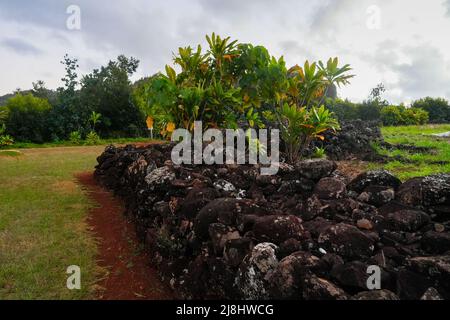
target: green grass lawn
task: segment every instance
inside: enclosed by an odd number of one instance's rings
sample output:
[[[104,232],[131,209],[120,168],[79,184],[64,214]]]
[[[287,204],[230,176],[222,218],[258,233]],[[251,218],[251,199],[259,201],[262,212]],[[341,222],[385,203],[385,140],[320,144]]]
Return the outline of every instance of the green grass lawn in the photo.
[[[410,145],[420,147],[432,148],[432,150],[425,152],[413,152],[399,149],[389,150],[383,149],[378,146],[375,146],[380,154],[392,157],[401,157],[408,160],[409,164],[402,161],[394,160],[382,165],[375,163],[369,165],[370,169],[378,168],[382,167],[396,174],[400,179],[405,180],[410,178],[445,172],[450,173],[450,138],[440,138],[431,135],[450,131],[450,124],[444,125],[408,126],[392,127],[383,127],[382,131],[385,141],[393,144]]]
[[[93,289],[96,280],[97,268],[95,259],[96,247],[94,239],[89,232],[85,220],[89,203],[86,196],[75,182],[73,173],[93,170],[97,157],[104,147],[92,147],[37,149],[24,149],[19,152],[9,151],[0,151],[0,299],[88,299],[93,297]],[[67,274],[66,270],[69,265],[77,265],[81,267],[82,290],[69,291],[66,287]]]

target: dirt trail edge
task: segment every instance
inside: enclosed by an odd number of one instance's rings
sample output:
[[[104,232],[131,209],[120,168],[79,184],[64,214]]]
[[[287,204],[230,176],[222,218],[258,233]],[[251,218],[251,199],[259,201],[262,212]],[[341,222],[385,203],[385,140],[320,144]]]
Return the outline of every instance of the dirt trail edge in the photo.
[[[98,265],[108,271],[105,277],[97,284],[102,288],[98,293],[97,298],[101,300],[162,300],[173,299],[173,294],[169,288],[161,282],[155,269],[149,265],[149,256],[142,250],[136,237],[133,225],[123,216],[124,208],[122,201],[98,186],[91,172],[75,175],[78,181],[89,197],[94,202],[94,206],[90,210],[87,221],[98,240]]]

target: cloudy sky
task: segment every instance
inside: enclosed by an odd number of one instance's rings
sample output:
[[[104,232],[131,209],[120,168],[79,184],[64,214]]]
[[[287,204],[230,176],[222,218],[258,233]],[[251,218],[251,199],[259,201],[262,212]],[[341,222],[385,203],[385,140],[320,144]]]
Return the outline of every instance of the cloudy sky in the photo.
[[[341,97],[359,101],[367,97],[371,88],[382,81],[387,89],[386,97],[393,102],[408,101],[425,96],[441,96],[450,99],[450,0],[199,0],[68,0],[0,0],[0,95],[8,93],[17,88],[28,89],[33,81],[44,80],[49,88],[59,87],[64,71],[59,62],[66,53],[79,59],[81,73],[87,73],[123,53],[140,59],[141,64],[135,79],[158,72],[171,60],[172,54],[179,46],[194,45],[204,42],[204,34],[215,32],[241,41],[265,45],[274,56],[283,56],[289,65],[301,64],[306,60],[324,60],[331,56],[338,56],[342,63],[350,63],[356,76],[351,84],[338,92]],[[81,13],[81,30],[69,30],[66,21],[74,22],[66,11],[70,5],[79,6]]]

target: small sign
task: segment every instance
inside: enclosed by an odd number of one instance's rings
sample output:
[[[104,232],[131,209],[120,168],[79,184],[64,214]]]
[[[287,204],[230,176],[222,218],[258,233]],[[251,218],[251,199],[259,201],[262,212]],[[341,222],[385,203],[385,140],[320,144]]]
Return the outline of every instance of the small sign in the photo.
[[[148,129],[150,130],[153,129],[154,121],[154,119],[153,118],[149,116],[146,121]]]

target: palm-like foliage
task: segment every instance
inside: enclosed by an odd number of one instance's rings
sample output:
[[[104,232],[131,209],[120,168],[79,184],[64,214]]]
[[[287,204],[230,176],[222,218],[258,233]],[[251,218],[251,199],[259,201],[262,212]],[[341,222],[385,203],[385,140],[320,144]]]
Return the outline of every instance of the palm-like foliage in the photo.
[[[144,91],[146,95],[146,113],[154,118],[157,126],[165,128],[168,123],[173,123],[177,127],[192,129],[194,121],[202,120],[205,129],[209,127],[236,127],[239,120],[246,119],[248,127],[260,127],[278,118],[291,161],[297,158],[313,139],[320,138],[323,131],[337,127],[337,123],[326,109],[322,107],[318,108],[328,86],[333,84],[346,85],[352,76],[347,73],[352,69],[347,65],[339,67],[337,58],[328,60],[327,64],[306,61],[301,67],[297,65],[288,70],[283,57],[277,59],[271,56],[265,47],[248,44],[239,44],[228,37],[222,38],[214,33],[206,38],[209,47],[207,53],[203,53],[200,45],[195,50],[190,47],[180,48],[173,61],[182,71],[178,73],[170,66],[166,66],[165,75],[159,74],[151,79]]]
[[[328,130],[335,130],[339,129],[339,125],[332,113],[323,106],[318,108],[312,107],[310,110],[305,107],[299,107],[295,105],[288,105],[287,103],[282,106],[279,115],[279,120],[281,127],[282,138],[285,144],[287,157],[289,162],[294,163],[299,159],[305,149],[309,147],[310,143],[315,139],[324,139],[323,133]]]
[[[0,109],[0,123],[4,123],[8,117],[8,109],[3,107],[1,108]]]

